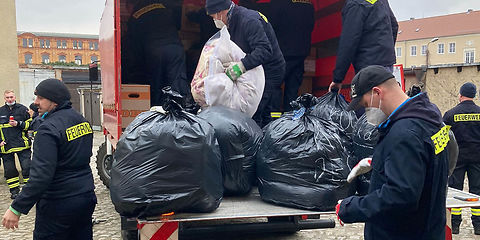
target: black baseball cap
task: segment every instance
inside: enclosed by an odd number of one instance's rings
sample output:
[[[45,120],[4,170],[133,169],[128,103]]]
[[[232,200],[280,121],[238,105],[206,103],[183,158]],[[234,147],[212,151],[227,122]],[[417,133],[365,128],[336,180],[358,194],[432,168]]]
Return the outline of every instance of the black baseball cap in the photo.
[[[359,107],[359,103],[365,93],[369,92],[373,87],[377,86],[386,81],[394,77],[392,73],[382,66],[377,65],[373,65],[362,69],[355,75],[352,81],[351,86],[351,98],[352,100],[348,107],[348,110],[357,110]]]

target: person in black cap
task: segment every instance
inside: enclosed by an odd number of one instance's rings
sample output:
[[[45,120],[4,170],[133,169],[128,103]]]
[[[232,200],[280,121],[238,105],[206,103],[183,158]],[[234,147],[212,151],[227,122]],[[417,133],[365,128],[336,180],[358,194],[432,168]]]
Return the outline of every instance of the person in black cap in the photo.
[[[20,183],[19,173],[15,165],[15,154],[18,157],[22,171],[23,183],[27,183],[29,179],[31,156],[31,142],[27,137],[27,131],[29,128],[32,120],[28,112],[28,108],[21,104],[16,102],[16,97],[13,90],[6,90],[4,93],[5,105],[0,108],[0,151],[4,167],[5,178],[11,194],[11,199],[15,199],[20,191]]]
[[[448,127],[443,124],[441,113],[437,107],[429,101],[425,92],[411,98],[404,93],[391,73],[382,66],[375,65],[364,68],[354,77],[351,87],[352,93],[352,101],[348,108],[353,109],[361,106],[365,107],[368,121],[378,127],[380,138],[375,148],[371,163],[373,170],[368,194],[364,196],[353,196],[345,199],[337,205],[337,215],[344,223],[365,222],[365,239],[388,239],[392,240],[401,239],[440,239],[445,238],[447,177],[448,163],[446,146],[449,141]]]
[[[465,172],[468,175],[469,193],[480,194],[480,157],[478,157],[478,151],[480,148],[480,107],[476,105],[473,101],[476,95],[476,87],[473,83],[467,82],[461,86],[460,90],[459,99],[460,103],[450,110],[445,113],[443,119],[446,125],[450,125],[458,142],[459,150],[457,165],[452,175],[449,179],[449,186],[463,191]],[[458,234],[460,225],[462,220],[461,214],[462,208],[452,208],[452,234]],[[471,208],[471,217],[475,235],[480,235],[480,208]]]
[[[2,225],[8,229],[18,228],[19,219],[21,214],[27,214],[36,203],[36,214],[35,227],[32,239],[92,239],[92,216],[96,203],[96,199],[92,172],[89,164],[92,153],[93,133],[91,126],[82,116],[71,107],[70,94],[66,86],[60,81],[56,79],[48,79],[41,82],[35,89],[35,103],[38,107],[39,113],[44,122],[40,125],[36,135],[29,181],[5,213],[2,220]]]
[[[261,128],[270,122],[272,112],[279,112],[279,100],[273,97],[281,95],[281,85],[285,71],[285,62],[274,31],[266,16],[259,12],[244,8],[235,4],[230,0],[206,0],[206,11],[213,19],[217,28],[221,28],[227,25],[232,41],[236,43],[247,55],[239,62],[230,63],[225,72],[235,81],[245,72],[258,66],[262,65],[265,73],[265,87],[262,99],[253,118]]]

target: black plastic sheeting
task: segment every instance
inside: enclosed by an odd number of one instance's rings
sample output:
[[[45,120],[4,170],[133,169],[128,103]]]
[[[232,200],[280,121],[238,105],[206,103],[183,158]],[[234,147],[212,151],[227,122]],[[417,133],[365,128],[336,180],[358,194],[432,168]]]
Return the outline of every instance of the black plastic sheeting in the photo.
[[[158,216],[163,213],[176,212],[211,212],[218,208],[223,194],[220,151],[215,136],[215,132],[212,126],[203,119],[182,110],[180,95],[168,89],[164,91],[165,102],[162,107],[168,112],[165,114],[151,111],[140,114],[127,128],[118,142],[111,171],[112,175],[110,189],[111,197],[117,212],[126,217],[141,217]]]
[[[264,128],[264,137],[257,155],[257,173],[259,181],[259,189],[261,198],[265,201],[287,206],[306,209],[333,210],[338,200],[354,194],[355,190],[345,181],[351,169],[347,164],[348,158],[348,152],[342,144],[338,126],[330,121],[313,116],[311,112],[317,100],[311,95],[307,94],[299,97],[296,104],[292,104],[297,110],[287,113]]]
[[[218,141],[222,158],[222,169],[224,192],[224,196],[243,195],[248,194],[256,180],[256,171],[255,156],[259,148],[263,133],[260,127],[248,116],[238,111],[225,107],[216,106],[205,109],[198,115],[203,118],[213,126],[215,130],[215,135]]]

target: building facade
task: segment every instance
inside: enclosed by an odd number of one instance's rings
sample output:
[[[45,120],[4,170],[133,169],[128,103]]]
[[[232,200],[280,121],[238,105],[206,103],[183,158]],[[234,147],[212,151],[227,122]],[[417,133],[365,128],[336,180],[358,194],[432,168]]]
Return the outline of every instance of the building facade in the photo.
[[[18,65],[18,60],[16,34],[16,20],[15,1],[9,1],[0,1],[0,15],[2,18],[2,23],[0,29],[0,87],[0,93],[2,97],[2,104],[3,102],[3,92],[8,89],[12,89],[16,92],[18,97],[19,86]]]
[[[450,64],[472,64],[480,61],[479,50],[480,52],[480,23],[480,11],[469,10],[469,11],[462,13],[419,19],[412,19],[405,21],[399,22],[399,30],[396,45],[397,64],[402,64],[406,68],[413,68],[423,66]]]
[[[100,61],[98,38],[98,35],[71,34],[38,32],[17,32],[18,56],[18,64],[44,64],[57,63],[66,64],[71,63],[77,65],[87,65],[95,61]]]

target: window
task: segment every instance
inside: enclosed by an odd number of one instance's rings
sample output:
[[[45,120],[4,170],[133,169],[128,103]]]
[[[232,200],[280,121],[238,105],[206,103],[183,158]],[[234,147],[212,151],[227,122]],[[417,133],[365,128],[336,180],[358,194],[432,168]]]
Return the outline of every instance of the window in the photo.
[[[77,55],[76,57],[75,55],[75,64],[80,65],[82,65],[82,56],[81,55]]]
[[[417,56],[417,46],[411,46],[411,56]]]
[[[94,42],[94,50],[98,50],[98,42]]]
[[[48,64],[50,62],[49,55],[47,54],[42,54],[42,63],[44,64]]]
[[[89,49],[92,50],[94,49],[93,42],[89,42]]]
[[[444,54],[445,53],[444,44],[442,43],[440,44],[438,44],[438,54]]]
[[[78,49],[82,49],[83,47],[83,42],[82,41],[78,41]]]
[[[45,42],[46,44],[46,48],[50,48],[50,40],[47,39]]]
[[[77,49],[77,40],[73,40],[73,49]]]
[[[427,49],[427,45],[422,45],[421,51],[421,55],[426,55]]]
[[[23,47],[28,47],[28,39],[22,39],[23,43]]]
[[[39,44],[40,42],[40,47],[43,48],[45,48],[45,41],[42,39],[40,39]]]
[[[58,61],[62,63],[66,63],[66,56],[64,55],[59,55],[58,57]]]
[[[401,57],[402,55],[402,48],[401,47],[397,47],[396,50],[396,57]]]
[[[61,40],[57,40],[57,48],[62,48],[62,44]]]
[[[67,44],[66,40],[62,40],[62,46],[65,50],[67,48]]]
[[[28,47],[32,48],[33,46],[33,39],[29,38],[31,39],[28,39]]]
[[[26,64],[31,64],[32,62],[32,54],[28,53],[24,55],[25,63]]]
[[[449,53],[455,53],[456,51],[456,43],[449,43]]]
[[[475,51],[471,50],[467,51],[465,51],[465,63],[470,64],[475,62]]]
[[[96,55],[92,55],[91,58],[91,63],[93,63],[97,61],[98,61],[98,57]]]

